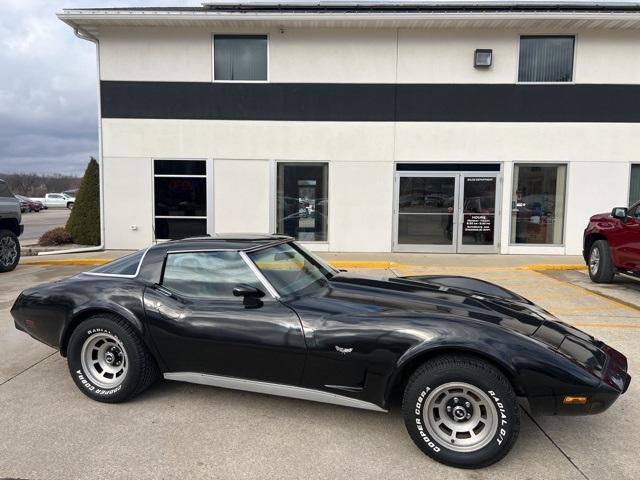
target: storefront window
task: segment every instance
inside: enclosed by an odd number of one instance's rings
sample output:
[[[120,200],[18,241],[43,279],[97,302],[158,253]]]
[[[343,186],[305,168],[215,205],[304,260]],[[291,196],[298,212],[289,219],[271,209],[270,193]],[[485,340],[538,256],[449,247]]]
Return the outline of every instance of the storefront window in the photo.
[[[629,199],[629,207],[639,200],[640,200],[640,164],[635,164],[631,166],[630,182]]]
[[[277,172],[277,194],[276,203],[277,213],[276,217],[278,233],[291,236],[301,241],[327,241],[328,187],[328,163],[278,163]]]
[[[566,165],[545,165],[515,164],[514,173],[512,201],[511,244],[541,244],[558,245],[563,243],[563,234],[565,203]]]
[[[154,165],[154,181],[155,239],[179,239],[194,236],[199,236],[207,233],[206,169],[206,161],[174,160],[155,160]]]

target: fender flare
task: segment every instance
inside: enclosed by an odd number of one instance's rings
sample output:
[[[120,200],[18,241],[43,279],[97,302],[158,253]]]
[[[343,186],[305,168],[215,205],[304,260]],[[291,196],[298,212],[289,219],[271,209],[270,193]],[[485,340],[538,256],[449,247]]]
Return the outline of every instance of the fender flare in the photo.
[[[59,341],[61,356],[66,356],[67,345],[72,332],[81,322],[94,315],[102,313],[108,313],[117,315],[121,317],[133,326],[143,338],[145,332],[143,322],[130,310],[118,304],[109,302],[93,302],[82,305],[72,311],[61,332]]]
[[[526,395],[526,391],[519,379],[519,375],[517,370],[513,364],[506,358],[502,358],[498,355],[492,354],[488,349],[484,349],[479,345],[462,344],[458,342],[448,341],[449,339],[443,338],[435,344],[426,341],[415,346],[404,352],[402,356],[398,358],[395,368],[387,383],[384,394],[384,404],[388,405],[391,394],[394,388],[397,384],[407,372],[407,367],[411,368],[415,364],[419,364],[441,355],[454,354],[464,354],[477,357],[493,365],[504,374],[511,383],[518,394]]]

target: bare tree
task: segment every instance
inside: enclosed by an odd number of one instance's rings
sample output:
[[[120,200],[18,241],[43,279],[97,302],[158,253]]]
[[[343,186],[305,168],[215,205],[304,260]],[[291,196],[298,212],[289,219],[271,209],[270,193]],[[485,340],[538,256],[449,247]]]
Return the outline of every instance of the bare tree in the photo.
[[[13,193],[30,197],[39,197],[43,196],[47,193],[54,193],[77,189],[80,183],[81,177],[58,174],[46,174],[26,173],[4,174],[0,173],[0,177],[7,182]]]

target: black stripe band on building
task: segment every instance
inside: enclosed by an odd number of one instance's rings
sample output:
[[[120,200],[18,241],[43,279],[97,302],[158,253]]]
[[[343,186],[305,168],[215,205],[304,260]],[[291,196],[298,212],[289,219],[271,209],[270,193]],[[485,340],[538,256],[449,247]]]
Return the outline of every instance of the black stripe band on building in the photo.
[[[158,82],[101,81],[101,105],[103,118],[306,121],[417,122],[576,122],[633,123],[640,122],[640,85],[584,84],[556,84],[534,85],[512,84],[345,84]]]

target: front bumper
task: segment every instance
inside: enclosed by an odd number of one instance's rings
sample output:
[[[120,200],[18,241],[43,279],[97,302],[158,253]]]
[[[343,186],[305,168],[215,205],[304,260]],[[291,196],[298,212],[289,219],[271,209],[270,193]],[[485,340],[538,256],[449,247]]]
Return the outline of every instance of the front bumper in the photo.
[[[598,386],[587,391],[569,391],[559,392],[554,395],[531,397],[527,399],[532,413],[539,415],[586,415],[602,413],[606,410],[623,394],[628,390],[631,380],[631,376],[627,370],[627,360],[625,356],[611,347],[605,345],[601,348],[607,355],[606,365]],[[566,395],[579,395],[588,397],[585,405],[570,405],[562,403]]]
[[[19,232],[18,230],[18,236],[22,235],[24,231],[24,226],[23,224],[19,224],[18,228]]]

